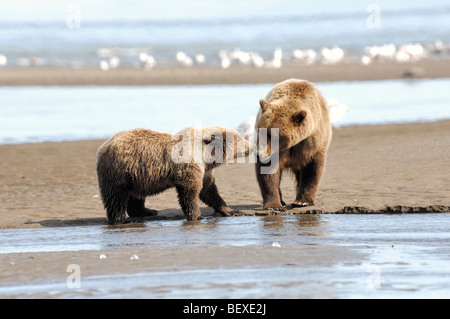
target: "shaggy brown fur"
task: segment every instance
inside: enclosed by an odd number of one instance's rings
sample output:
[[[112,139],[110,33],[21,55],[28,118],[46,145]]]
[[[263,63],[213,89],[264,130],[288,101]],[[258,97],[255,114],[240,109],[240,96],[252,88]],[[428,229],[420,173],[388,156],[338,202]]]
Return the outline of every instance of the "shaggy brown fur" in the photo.
[[[200,129],[185,129],[173,135],[144,129],[137,129],[120,132],[108,140],[97,150],[97,173],[101,197],[106,211],[109,224],[119,224],[125,222],[126,211],[130,217],[154,215],[157,211],[144,208],[145,196],[154,195],[174,186],[177,191],[180,205],[188,220],[195,220],[200,218],[199,198],[224,216],[234,215],[240,213],[229,208],[219,194],[214,181],[213,169],[225,161],[248,155],[249,151],[249,143],[242,138],[235,130],[216,127]]]
[[[257,116],[255,129],[267,128],[268,134],[267,146],[258,144],[258,157],[256,165],[256,172],[258,181],[263,199],[263,209],[283,210],[284,204],[280,188],[280,181],[284,170],[291,170],[296,177],[296,198],[292,206],[305,206],[314,205],[317,190],[324,169],[327,151],[331,138],[331,127],[326,102],[317,88],[312,84],[303,80],[290,79],[276,85],[268,94],[266,98],[259,101],[261,107]],[[271,151],[277,152],[277,150],[271,150],[271,128],[279,128],[279,162],[278,169],[271,174],[261,174],[261,168],[271,164],[263,154],[271,154]]]

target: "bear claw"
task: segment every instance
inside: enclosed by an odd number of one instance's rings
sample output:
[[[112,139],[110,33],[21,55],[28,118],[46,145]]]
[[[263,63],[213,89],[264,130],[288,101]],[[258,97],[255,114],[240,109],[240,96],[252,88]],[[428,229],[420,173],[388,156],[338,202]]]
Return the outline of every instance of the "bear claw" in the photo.
[[[243,213],[237,210],[231,210],[233,211],[225,212],[220,212],[221,215],[225,217],[236,216],[242,216],[243,214]]]
[[[285,207],[266,207],[264,208],[263,209],[263,210],[276,211],[285,211],[288,209]]]
[[[150,209],[146,209],[143,215],[144,216],[153,216],[158,215],[158,210]]]
[[[308,202],[296,201],[291,204],[293,208],[294,207],[299,207],[314,206],[314,204],[310,202]]]
[[[237,210],[234,210],[228,213],[230,214],[228,215],[233,216],[242,216],[243,214],[243,213]]]

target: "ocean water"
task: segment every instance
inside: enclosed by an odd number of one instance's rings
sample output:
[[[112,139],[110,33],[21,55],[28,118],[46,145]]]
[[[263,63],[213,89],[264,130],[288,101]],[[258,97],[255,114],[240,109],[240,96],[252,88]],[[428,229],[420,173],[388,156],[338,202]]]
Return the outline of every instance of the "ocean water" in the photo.
[[[0,87],[0,143],[15,143],[53,141],[99,138],[108,138],[119,131],[139,127],[174,133],[185,127],[221,126],[235,128],[250,117],[256,116],[259,106],[258,101],[265,96],[274,84],[240,85],[180,86],[142,86],[106,87],[102,86],[82,87]],[[411,122],[450,119],[450,79],[427,79],[423,80],[397,80],[354,82],[325,82],[316,84],[326,99],[334,99],[347,105],[349,109],[342,121],[335,124],[340,126],[355,125]]]
[[[450,4],[446,0],[420,1],[377,1],[374,8],[371,1],[324,1],[317,4],[303,1],[208,1],[194,0],[189,2],[178,0],[156,2],[152,1],[135,1],[130,5],[114,1],[97,3],[81,0],[75,6],[69,1],[41,1],[39,5],[25,5],[9,0],[4,0],[0,14],[0,52],[8,58],[7,68],[28,67],[55,67],[84,68],[99,67],[99,62],[114,55],[120,59],[120,67],[140,67],[139,54],[144,52],[153,56],[159,67],[177,65],[176,53],[181,50],[191,57],[197,54],[203,54],[207,65],[220,65],[219,54],[220,50],[231,51],[237,48],[258,53],[266,60],[272,58],[275,48],[282,48],[284,59],[291,59],[293,50],[310,48],[319,52],[321,48],[336,46],[343,48],[346,59],[358,59],[366,46],[393,43],[398,49],[402,44],[419,43],[425,47],[428,58],[450,57],[450,53],[434,54],[435,41],[439,39],[446,45],[450,44]]]

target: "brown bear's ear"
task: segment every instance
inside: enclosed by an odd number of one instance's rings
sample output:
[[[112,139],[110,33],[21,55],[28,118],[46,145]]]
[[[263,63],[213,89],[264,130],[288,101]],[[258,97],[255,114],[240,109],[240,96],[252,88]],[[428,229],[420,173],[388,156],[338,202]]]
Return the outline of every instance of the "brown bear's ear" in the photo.
[[[303,121],[307,115],[306,111],[303,110],[293,116],[292,117],[291,119],[294,124],[300,125]]]
[[[203,142],[206,144],[209,144],[215,140],[215,135],[210,135],[212,136],[207,136],[203,138]]]
[[[268,101],[264,99],[260,99],[260,103],[261,109],[263,113],[267,111],[270,107],[270,105]]]

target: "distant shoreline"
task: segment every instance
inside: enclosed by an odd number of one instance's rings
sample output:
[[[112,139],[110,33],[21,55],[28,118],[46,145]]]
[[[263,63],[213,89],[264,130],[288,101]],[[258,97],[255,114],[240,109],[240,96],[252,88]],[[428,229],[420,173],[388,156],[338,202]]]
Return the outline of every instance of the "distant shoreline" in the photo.
[[[68,69],[48,68],[0,69],[0,86],[85,86],[98,85],[113,86],[118,85],[122,86],[143,85],[199,85],[222,84],[243,84],[276,83],[289,78],[300,78],[315,82],[354,81],[366,81],[409,78],[421,79],[426,78],[445,78],[450,77],[450,59],[443,60],[423,60],[416,63],[397,63],[393,62],[375,63],[366,66],[355,63],[344,63],[333,65],[303,65],[295,63],[285,64],[279,69],[268,69],[239,66],[233,66],[227,69],[223,69],[216,67],[184,67],[156,68],[149,71],[138,69],[120,69],[105,71],[98,69]]]

